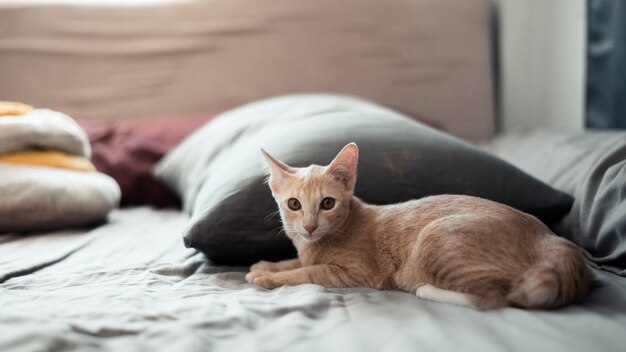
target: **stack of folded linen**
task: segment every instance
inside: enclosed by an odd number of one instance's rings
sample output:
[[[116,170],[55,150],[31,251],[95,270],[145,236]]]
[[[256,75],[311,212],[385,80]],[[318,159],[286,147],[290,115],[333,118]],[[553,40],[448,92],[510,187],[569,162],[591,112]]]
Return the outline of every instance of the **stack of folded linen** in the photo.
[[[62,113],[45,109],[35,109],[25,104],[5,102],[0,102],[0,196],[0,232],[23,232],[54,229],[87,225],[105,220],[108,213],[118,205],[120,197],[119,187],[113,179],[106,175],[97,172],[89,160],[92,152],[86,134],[73,119]]]

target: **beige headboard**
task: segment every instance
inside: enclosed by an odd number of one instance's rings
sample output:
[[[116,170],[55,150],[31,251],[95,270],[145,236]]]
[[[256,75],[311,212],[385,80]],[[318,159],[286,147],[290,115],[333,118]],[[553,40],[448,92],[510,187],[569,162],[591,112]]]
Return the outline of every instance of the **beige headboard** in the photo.
[[[427,120],[457,135],[473,140],[491,136],[494,130],[494,117],[489,0],[214,0],[172,1],[136,6],[37,5],[13,1],[3,5],[0,0],[0,100],[16,100],[63,111],[79,119],[121,119],[172,114],[216,113],[260,98],[295,92],[339,92],[357,95]]]

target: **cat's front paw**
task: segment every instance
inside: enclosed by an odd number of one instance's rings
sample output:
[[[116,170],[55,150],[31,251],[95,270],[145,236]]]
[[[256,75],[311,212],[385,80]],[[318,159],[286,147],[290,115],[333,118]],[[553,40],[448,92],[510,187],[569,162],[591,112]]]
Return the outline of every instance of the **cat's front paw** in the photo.
[[[271,278],[271,273],[267,271],[261,270],[253,270],[246,275],[246,282],[269,289],[273,289],[282,285],[278,283]]]
[[[276,268],[276,264],[268,261],[260,261],[250,266],[250,271],[254,271],[259,270],[263,271],[272,272],[278,271]]]
[[[255,279],[260,276],[269,274],[268,272],[261,270],[251,270],[250,272],[246,274],[245,278],[248,283],[254,283],[254,279]]]

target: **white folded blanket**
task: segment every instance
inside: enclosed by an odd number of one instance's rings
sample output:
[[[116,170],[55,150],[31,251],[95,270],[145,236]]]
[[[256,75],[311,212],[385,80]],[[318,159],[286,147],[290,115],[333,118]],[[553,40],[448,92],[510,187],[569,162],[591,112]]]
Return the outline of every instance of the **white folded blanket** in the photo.
[[[87,158],[91,158],[91,150],[87,135],[82,129],[73,119],[66,115],[56,111],[45,109],[37,109],[27,114],[18,116],[4,116],[0,117],[0,154],[35,149],[56,150],[79,156],[83,156]]]
[[[70,168],[56,167],[24,163],[20,164],[3,160],[0,164],[0,233],[43,231],[94,224],[106,220],[108,213],[118,206],[121,195],[120,188],[112,178],[99,172],[85,172]],[[91,149],[87,135],[83,130],[72,118],[62,113],[46,109],[38,109],[26,114],[15,116],[0,116],[0,154],[37,150],[58,151],[78,157],[91,158]]]
[[[120,188],[112,178],[104,174],[96,172],[83,172],[54,168],[4,164],[0,163],[0,193],[2,200],[0,204],[0,233],[11,232],[26,232],[44,230],[49,230],[86,225],[96,222],[105,220],[109,212],[118,206],[121,195]]]

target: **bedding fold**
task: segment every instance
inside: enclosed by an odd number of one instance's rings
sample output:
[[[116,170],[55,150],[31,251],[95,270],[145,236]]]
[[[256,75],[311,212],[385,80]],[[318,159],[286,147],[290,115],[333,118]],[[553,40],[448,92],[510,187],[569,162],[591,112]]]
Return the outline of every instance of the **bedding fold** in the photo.
[[[89,243],[91,236],[85,236],[84,231],[78,230],[60,231],[54,233],[38,234],[34,234],[26,237],[19,235],[8,235],[0,237],[0,284],[8,280],[16,277],[29,275],[50,266],[60,262]],[[26,256],[23,253],[38,253],[38,255]]]

